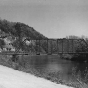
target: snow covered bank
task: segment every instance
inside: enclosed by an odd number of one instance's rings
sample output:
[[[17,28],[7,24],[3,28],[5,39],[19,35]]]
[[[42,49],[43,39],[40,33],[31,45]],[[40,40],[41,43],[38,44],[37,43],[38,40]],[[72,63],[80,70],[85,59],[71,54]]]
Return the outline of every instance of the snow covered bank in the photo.
[[[16,70],[14,70],[10,68],[3,66],[0,65],[0,88],[71,88],[73,87],[64,86],[66,85],[56,84],[45,79],[34,76],[28,73],[21,72]]]

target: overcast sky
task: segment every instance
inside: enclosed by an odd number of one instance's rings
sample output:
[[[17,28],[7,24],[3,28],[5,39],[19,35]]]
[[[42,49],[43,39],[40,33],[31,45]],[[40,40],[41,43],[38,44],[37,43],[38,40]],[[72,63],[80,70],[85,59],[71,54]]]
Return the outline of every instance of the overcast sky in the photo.
[[[0,0],[0,16],[2,19],[6,19],[10,21],[17,22],[22,22],[27,24],[32,27],[36,30],[48,37],[51,38],[60,38],[64,37],[68,35],[75,35],[79,36],[83,35],[88,36],[88,0]]]

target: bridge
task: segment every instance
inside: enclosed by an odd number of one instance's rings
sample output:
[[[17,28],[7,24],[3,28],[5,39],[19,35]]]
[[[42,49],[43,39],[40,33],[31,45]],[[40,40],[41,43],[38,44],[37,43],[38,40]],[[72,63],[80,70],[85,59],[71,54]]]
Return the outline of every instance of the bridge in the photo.
[[[79,44],[83,49],[83,45],[87,46],[85,47],[88,48],[88,46],[87,42],[83,39],[67,39],[63,38],[65,39],[42,39],[30,40],[30,44],[29,45],[30,51],[28,52],[29,51],[25,52],[27,51],[23,52],[20,52],[18,48],[15,52],[0,52],[0,54],[5,55],[17,54],[20,55],[33,55],[31,54],[36,55],[45,55],[48,54],[46,55],[59,54],[75,54],[80,53],[85,54],[86,53],[87,55],[88,52],[81,52],[83,51],[79,52],[75,52],[78,47],[79,49]],[[33,46],[35,49],[35,51],[32,50]],[[22,42],[25,43],[25,41]]]

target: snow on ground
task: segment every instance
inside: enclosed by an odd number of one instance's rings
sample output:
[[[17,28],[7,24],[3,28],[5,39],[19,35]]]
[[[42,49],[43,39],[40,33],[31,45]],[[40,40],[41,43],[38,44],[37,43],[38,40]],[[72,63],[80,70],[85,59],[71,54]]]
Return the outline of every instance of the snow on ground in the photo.
[[[32,75],[28,73],[23,72],[15,70],[12,69],[7,67],[3,66],[0,65],[0,88],[71,88],[73,87],[69,87],[64,85],[54,83],[42,78],[37,77]]]

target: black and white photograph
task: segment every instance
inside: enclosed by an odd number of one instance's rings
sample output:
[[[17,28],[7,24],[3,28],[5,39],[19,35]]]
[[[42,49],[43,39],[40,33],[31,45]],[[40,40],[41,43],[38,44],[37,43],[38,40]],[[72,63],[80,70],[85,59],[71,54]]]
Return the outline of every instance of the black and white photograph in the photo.
[[[88,88],[88,0],[0,0],[0,88]]]

